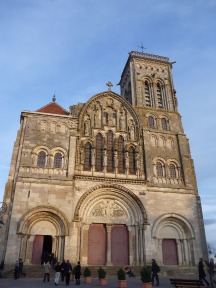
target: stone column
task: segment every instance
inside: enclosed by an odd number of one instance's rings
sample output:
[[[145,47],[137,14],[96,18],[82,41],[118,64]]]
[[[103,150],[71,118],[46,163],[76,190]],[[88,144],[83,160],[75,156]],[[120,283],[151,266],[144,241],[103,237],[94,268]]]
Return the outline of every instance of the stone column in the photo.
[[[178,255],[179,265],[182,266],[183,264],[183,257],[181,244],[180,240],[177,239],[176,241],[177,245],[177,251]]]
[[[75,167],[76,147],[77,145],[76,140],[76,136],[71,135],[70,138],[69,150],[70,152],[68,158],[68,174],[69,176],[73,176],[74,175]],[[72,131],[71,132],[72,134]]]
[[[135,231],[136,245],[136,265],[139,265],[139,252],[140,254],[139,247],[139,234],[138,225],[135,226]]]
[[[144,245],[143,236],[143,226],[141,225],[139,226],[139,230],[140,246],[140,264],[143,265],[144,265],[144,250],[143,243]]]
[[[133,265],[134,263],[134,259],[135,261],[134,256],[133,241],[135,234],[134,227],[130,226],[126,227],[128,228],[129,238],[129,265]]]
[[[87,265],[88,263],[88,234],[90,225],[86,224],[84,224],[81,228],[81,240],[80,255],[81,263],[83,263],[83,265]]]
[[[24,261],[25,263],[26,257],[27,243],[28,237],[27,235],[23,235],[21,240],[20,251],[19,257],[23,259],[23,263]]]
[[[61,236],[60,240],[61,238],[60,245],[60,256],[59,254],[60,258],[60,262],[61,261],[64,259],[65,259],[64,251],[65,245],[65,236]]]
[[[108,266],[112,266],[111,257],[111,237],[112,225],[108,225],[107,223],[106,227],[107,237],[107,260],[106,265]]]
[[[26,256],[26,261],[27,263],[31,263],[32,258],[33,246],[34,241],[35,237],[36,236],[29,236],[27,241]]]
[[[187,239],[184,239],[183,242],[184,251],[185,257],[185,265],[188,266],[190,265],[189,257],[188,244],[188,243]]]

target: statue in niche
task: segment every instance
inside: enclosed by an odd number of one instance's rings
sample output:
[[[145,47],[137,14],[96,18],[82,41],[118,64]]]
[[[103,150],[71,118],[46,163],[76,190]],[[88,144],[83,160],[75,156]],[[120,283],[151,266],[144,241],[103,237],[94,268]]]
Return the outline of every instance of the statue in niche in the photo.
[[[124,130],[125,128],[125,118],[122,112],[119,117],[119,128],[120,130]]]
[[[88,120],[85,120],[84,125],[84,134],[85,136],[89,136],[90,134],[90,119],[86,119]]]
[[[108,98],[107,102],[106,103],[107,106],[112,107],[113,107],[114,103],[113,99],[112,98]]]
[[[101,127],[100,126],[100,105],[97,103],[94,108],[94,126],[97,128]]]
[[[133,121],[131,121],[128,128],[129,135],[129,139],[130,141],[134,141],[135,139],[135,127],[133,123]]]
[[[122,208],[117,205],[114,200],[104,200],[95,207],[92,212],[92,216],[99,217],[113,218],[114,217],[120,217],[124,216],[125,213]]]
[[[107,154],[105,149],[104,153],[103,162],[103,166],[106,167],[107,167]]]

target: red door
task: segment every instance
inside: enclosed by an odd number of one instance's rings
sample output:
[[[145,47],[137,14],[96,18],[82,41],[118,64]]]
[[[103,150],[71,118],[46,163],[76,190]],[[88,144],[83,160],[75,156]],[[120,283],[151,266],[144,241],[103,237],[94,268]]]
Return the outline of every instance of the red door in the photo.
[[[36,235],[34,241],[33,245],[32,258],[32,264],[39,264],[40,266],[41,262],[41,259],[43,247],[44,237],[43,235]]]
[[[129,263],[129,247],[128,242],[129,244],[128,237],[128,231],[125,225],[117,225],[113,226],[111,234],[111,261],[113,264],[114,265],[128,265]]]
[[[88,264],[91,265],[105,265],[106,263],[106,231],[103,225],[104,224],[92,224],[89,229],[88,238]]]
[[[162,246],[163,260],[163,264],[166,265],[178,265],[178,257],[177,248],[177,244],[175,239],[163,239],[162,242]]]

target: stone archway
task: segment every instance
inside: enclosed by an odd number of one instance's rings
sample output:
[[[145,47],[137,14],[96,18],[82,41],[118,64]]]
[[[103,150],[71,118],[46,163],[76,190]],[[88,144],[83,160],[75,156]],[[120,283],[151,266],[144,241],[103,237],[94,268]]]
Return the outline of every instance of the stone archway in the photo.
[[[80,221],[81,227],[81,232],[80,236],[81,240],[80,258],[83,264],[91,264],[88,259],[90,254],[88,250],[89,244],[89,234],[92,229],[92,225],[100,224],[105,227],[106,236],[103,241],[106,241],[106,265],[113,265],[113,261],[117,261],[114,264],[118,262],[124,264],[122,259],[127,259],[125,264],[135,264],[140,265],[144,263],[145,249],[144,225],[147,224],[147,219],[146,212],[141,202],[137,196],[128,189],[119,185],[99,185],[88,191],[82,196],[77,205],[75,213],[75,220]],[[120,254],[118,260],[114,260],[112,251],[115,248],[111,246],[114,245],[116,237],[121,237],[120,241],[127,244],[127,256]],[[99,265],[103,265],[103,263],[98,263]]]
[[[17,234],[21,235],[20,251],[19,255],[25,262],[35,264],[41,264],[42,258],[42,254],[45,252],[50,253],[54,253],[58,260],[62,260],[64,253],[64,248],[65,236],[68,235],[68,222],[65,216],[57,209],[53,207],[40,206],[36,208],[32,209],[23,215],[18,224],[18,229]],[[48,239],[50,243],[49,246],[48,251],[43,251],[43,248]]]
[[[168,265],[172,265],[189,266],[194,265],[193,239],[195,238],[193,229],[189,222],[183,217],[174,213],[170,214],[166,214],[158,218],[155,222],[152,229],[152,238],[156,240],[156,245],[158,248],[156,257],[161,264]]]

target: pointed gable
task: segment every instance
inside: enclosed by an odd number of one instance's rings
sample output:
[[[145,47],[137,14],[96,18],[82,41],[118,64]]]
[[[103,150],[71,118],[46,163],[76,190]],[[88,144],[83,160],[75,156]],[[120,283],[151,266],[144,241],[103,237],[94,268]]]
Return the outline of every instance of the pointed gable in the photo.
[[[55,102],[53,101],[37,110],[35,111],[38,112],[52,114],[67,115],[71,114]]]

